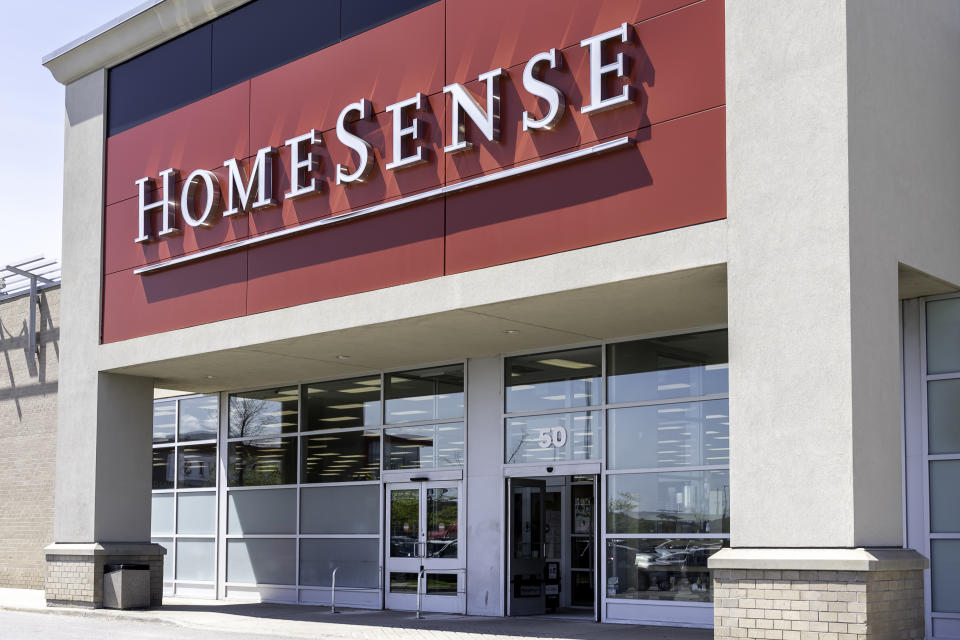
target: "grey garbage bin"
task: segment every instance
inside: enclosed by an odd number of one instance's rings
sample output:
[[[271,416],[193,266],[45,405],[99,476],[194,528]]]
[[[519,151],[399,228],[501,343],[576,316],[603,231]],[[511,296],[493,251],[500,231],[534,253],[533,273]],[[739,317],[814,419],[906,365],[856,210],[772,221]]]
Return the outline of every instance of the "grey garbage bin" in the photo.
[[[113,564],[104,566],[103,589],[103,604],[104,608],[122,609],[145,608],[150,606],[150,570],[148,565],[142,564]]]

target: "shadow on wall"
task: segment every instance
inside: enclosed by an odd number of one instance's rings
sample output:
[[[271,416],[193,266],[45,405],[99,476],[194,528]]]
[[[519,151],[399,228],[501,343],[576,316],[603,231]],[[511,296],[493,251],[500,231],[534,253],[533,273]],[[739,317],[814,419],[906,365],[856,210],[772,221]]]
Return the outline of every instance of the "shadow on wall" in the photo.
[[[6,373],[6,380],[0,386],[0,402],[13,401],[19,419],[23,421],[23,409],[20,401],[26,397],[56,394],[58,387],[56,379],[52,381],[48,380],[48,367],[51,361],[51,346],[55,357],[54,363],[59,361],[59,329],[54,322],[47,297],[42,291],[39,295],[37,355],[29,353],[28,338],[28,326],[26,317],[19,319],[19,325],[15,329],[4,324],[0,317],[0,348]],[[23,309],[26,316],[28,309]]]

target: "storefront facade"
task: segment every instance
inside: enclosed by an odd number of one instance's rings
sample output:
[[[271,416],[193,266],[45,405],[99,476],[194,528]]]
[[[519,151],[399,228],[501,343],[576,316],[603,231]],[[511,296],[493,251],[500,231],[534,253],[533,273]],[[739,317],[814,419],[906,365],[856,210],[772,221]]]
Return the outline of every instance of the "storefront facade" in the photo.
[[[320,2],[161,0],[53,53],[45,62],[66,90],[63,334],[54,544],[47,548],[49,602],[97,604],[101,567],[117,558],[137,558],[153,567],[155,602],[162,592],[305,603],[357,606],[502,616],[576,612],[602,621],[713,626],[721,636],[753,631],[921,635],[953,583],[935,568],[924,598],[925,555],[951,559],[947,515],[915,535],[909,529],[910,485],[907,346],[901,301],[952,293],[960,281],[955,144],[947,113],[960,102],[960,85],[946,68],[960,18],[945,4],[907,10],[894,2],[819,2],[816,9],[722,0],[588,3]],[[901,604],[894,617],[880,604],[890,591]],[[888,95],[891,75],[911,92]],[[155,398],[155,388],[191,394]]]

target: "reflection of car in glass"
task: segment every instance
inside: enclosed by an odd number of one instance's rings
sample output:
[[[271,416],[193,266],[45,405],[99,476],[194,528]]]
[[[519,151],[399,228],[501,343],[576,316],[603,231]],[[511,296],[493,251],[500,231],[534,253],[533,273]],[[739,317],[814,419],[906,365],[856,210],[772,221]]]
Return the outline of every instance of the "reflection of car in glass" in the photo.
[[[406,557],[408,558],[417,557],[416,538],[408,536],[391,536],[390,543],[390,557]]]
[[[612,585],[612,595],[636,591],[648,591],[653,584],[659,591],[674,591],[679,582],[684,581],[690,585],[692,590],[704,590],[708,588],[706,566],[708,558],[722,547],[722,540],[682,540],[670,539],[654,545],[655,540],[615,541],[608,561],[613,562],[616,581]]]

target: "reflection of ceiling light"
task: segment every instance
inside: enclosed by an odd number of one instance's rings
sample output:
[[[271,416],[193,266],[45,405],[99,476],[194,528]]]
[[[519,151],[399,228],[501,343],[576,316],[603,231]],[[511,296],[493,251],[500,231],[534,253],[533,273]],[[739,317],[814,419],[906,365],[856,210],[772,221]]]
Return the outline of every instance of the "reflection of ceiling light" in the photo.
[[[373,387],[367,386],[365,387],[358,387],[347,389],[343,389],[339,391],[342,393],[356,393],[375,392],[379,392],[379,387]]]
[[[715,419],[719,419],[726,418],[727,416],[723,414],[711,414],[713,415],[708,415],[707,414],[706,419],[710,420]]]
[[[669,413],[683,413],[688,410],[685,408],[661,408],[663,409],[658,409],[658,413],[662,414]]]
[[[363,408],[365,405],[362,403],[354,403],[352,404],[332,405],[328,408],[333,409],[343,410],[350,409]]]
[[[690,385],[685,383],[676,383],[670,384],[658,385],[658,391],[667,391],[674,390],[685,389],[690,387]]]
[[[550,401],[558,401],[566,399],[566,395],[555,395],[553,396],[544,396],[542,399]]]
[[[334,416],[336,417],[321,418],[320,421],[327,422],[331,422],[348,421],[356,419],[351,416]]]
[[[729,365],[726,363],[722,364],[717,364],[707,365],[703,368],[707,371],[722,370],[728,369]]]
[[[396,416],[400,416],[415,415],[427,413],[426,411],[418,410],[409,410],[405,411],[395,411],[391,412],[391,415]]]
[[[550,359],[536,361],[539,363],[550,366],[573,369],[581,369],[594,368],[597,366],[592,363],[587,363],[557,358]]]

